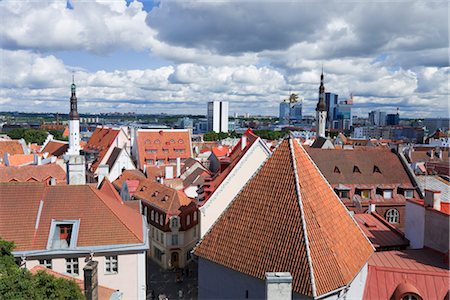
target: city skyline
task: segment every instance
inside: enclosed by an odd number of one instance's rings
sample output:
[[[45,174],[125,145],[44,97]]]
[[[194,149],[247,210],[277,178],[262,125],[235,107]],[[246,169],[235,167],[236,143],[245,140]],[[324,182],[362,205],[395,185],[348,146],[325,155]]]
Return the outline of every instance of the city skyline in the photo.
[[[448,5],[445,1],[382,3],[293,3],[215,2],[118,1],[100,2],[59,1],[46,5],[36,2],[1,1],[1,15],[3,21],[1,42],[0,111],[51,112],[67,112],[72,72],[78,85],[79,113],[121,112],[184,114],[206,114],[206,102],[213,101],[230,101],[230,115],[247,113],[276,116],[280,102],[293,91],[303,98],[304,115],[314,115],[322,64],[325,77],[325,91],[338,94],[341,101],[354,94],[354,115],[366,116],[370,110],[379,109],[391,114],[398,106],[403,117],[448,117]]]

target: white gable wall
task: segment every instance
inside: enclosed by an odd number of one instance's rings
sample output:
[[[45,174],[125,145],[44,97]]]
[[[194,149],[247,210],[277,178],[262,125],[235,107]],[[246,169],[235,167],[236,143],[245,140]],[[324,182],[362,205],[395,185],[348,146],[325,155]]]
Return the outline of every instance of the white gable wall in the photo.
[[[112,182],[116,180],[122,173],[122,169],[124,168],[127,170],[135,170],[136,168],[131,158],[125,149],[122,149],[120,153],[113,166],[109,166],[109,174],[108,179]]]

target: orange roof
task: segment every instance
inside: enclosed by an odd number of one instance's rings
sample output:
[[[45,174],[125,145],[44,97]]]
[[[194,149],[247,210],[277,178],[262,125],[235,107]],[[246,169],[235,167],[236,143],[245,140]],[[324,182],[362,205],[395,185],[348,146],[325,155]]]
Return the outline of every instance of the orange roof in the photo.
[[[219,157],[226,156],[228,153],[228,147],[222,145],[217,147],[212,147],[212,152],[217,156],[215,157]]]
[[[61,157],[62,156],[66,153],[69,147],[69,146],[68,142],[61,141],[55,140],[51,140],[46,144],[44,148],[41,152],[43,153],[47,152],[51,156]]]
[[[63,278],[69,280],[75,281],[76,283],[80,288],[84,295],[84,281],[73,277],[68,275],[66,275],[56,272],[41,265],[37,265],[30,270],[31,273],[35,274],[40,271],[45,272],[55,277],[59,278]],[[103,300],[109,300],[111,296],[115,291],[115,290],[104,286],[98,285],[98,299]]]
[[[64,137],[68,137],[69,135],[69,128],[67,127],[65,127],[63,132],[62,135]]]
[[[114,183],[115,189],[121,189],[123,182],[132,182],[134,192],[133,193],[134,198],[140,199],[147,203],[151,204],[155,207],[166,213],[166,217],[173,215],[178,215],[184,207],[186,207],[195,203],[192,199],[188,198],[182,191],[178,191],[174,189],[161,184],[154,181],[130,172],[124,172]],[[139,186],[135,189],[135,181],[139,181]]]
[[[369,262],[368,274],[364,291],[363,299],[368,300],[389,299],[393,299],[393,296],[404,296],[405,293],[418,293],[424,299],[445,299],[449,292],[450,280],[450,274],[448,265],[444,263],[443,257],[427,249],[416,249],[418,250],[384,251],[374,253]]]
[[[9,163],[9,166],[20,166],[32,163],[34,162],[34,154],[16,154],[14,155],[9,155],[8,159]]]
[[[89,140],[87,144],[83,149],[86,150],[94,150],[98,151],[98,155],[94,162],[92,163],[91,167],[91,171],[94,173],[101,162],[111,146],[113,146],[113,143],[120,131],[120,129],[116,129],[104,127],[97,127],[94,131]]]
[[[271,156],[232,202],[227,209],[216,222],[197,247],[194,254],[232,269],[263,280],[266,272],[275,272],[281,270],[292,273],[293,279],[293,291],[308,296],[320,296],[349,284],[362,268],[373,252],[373,248],[328,184],[303,148],[295,140],[285,139],[276,149]]]
[[[146,160],[165,160],[166,163],[171,159],[175,159],[178,157],[185,159],[192,156],[191,142],[190,135],[190,131],[181,129],[177,130],[160,130],[142,129],[137,131],[137,139],[136,137],[140,169],[146,164]]]
[[[53,178],[57,179],[57,183],[66,183],[66,174],[64,170],[60,165],[51,163],[53,164],[38,165],[16,166],[0,167],[0,182],[11,182],[15,181],[18,182],[32,182],[36,181],[41,182],[45,182]]]
[[[39,152],[39,149],[42,147],[40,146],[35,143],[30,143],[29,146],[30,150],[31,150],[36,153],[37,152]]]
[[[41,183],[0,183],[0,235],[3,239],[14,241],[16,245],[16,251],[33,250],[43,250],[47,248],[51,223],[53,219],[74,220],[80,220],[77,245],[79,247],[126,244],[142,244],[144,240],[142,219],[141,215],[121,202],[111,195],[111,191],[97,190],[94,186],[86,185],[65,185],[47,186]],[[42,199],[43,203],[37,230],[35,228],[39,206]]]
[[[21,154],[25,154],[22,146],[19,141],[20,140],[0,140],[0,159],[3,159],[5,153],[9,153],[10,155]]]

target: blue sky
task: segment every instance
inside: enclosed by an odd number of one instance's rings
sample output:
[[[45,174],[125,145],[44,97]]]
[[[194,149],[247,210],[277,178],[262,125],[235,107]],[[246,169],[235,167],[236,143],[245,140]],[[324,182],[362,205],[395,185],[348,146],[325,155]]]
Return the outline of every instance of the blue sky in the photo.
[[[354,114],[365,116],[370,110],[379,108],[393,113],[398,106],[404,117],[449,116],[448,91],[449,64],[448,59],[448,1],[351,2],[209,1],[87,1],[73,0],[68,4],[57,0],[45,2],[4,0],[0,2],[1,34],[0,71],[0,111],[15,111],[64,112],[68,110],[71,75],[74,70],[78,87],[79,108],[80,112],[97,112],[130,111],[148,113],[198,114],[206,112],[206,102],[212,100],[226,100],[230,102],[230,113],[277,115],[279,103],[291,92],[297,92],[303,100],[306,114],[313,114],[317,97],[320,69],[324,65],[326,91],[337,93],[342,100],[354,93]]]

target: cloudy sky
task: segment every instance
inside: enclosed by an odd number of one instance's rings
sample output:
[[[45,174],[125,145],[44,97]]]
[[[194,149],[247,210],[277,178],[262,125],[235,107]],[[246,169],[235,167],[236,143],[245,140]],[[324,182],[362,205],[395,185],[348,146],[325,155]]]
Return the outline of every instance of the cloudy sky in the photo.
[[[140,1],[110,0],[32,1],[2,0],[0,4],[0,111],[68,112],[71,78],[75,73],[80,112],[121,112],[187,114],[206,114],[206,101],[217,100],[230,101],[230,113],[278,115],[278,104],[292,92],[298,93],[303,100],[306,114],[313,114],[316,101],[322,64],[324,69],[326,91],[337,93],[343,101],[351,92],[354,96],[354,115],[366,116],[369,110],[380,109],[393,113],[398,106],[403,117],[436,117],[449,115],[449,1],[251,1],[188,1]]]

